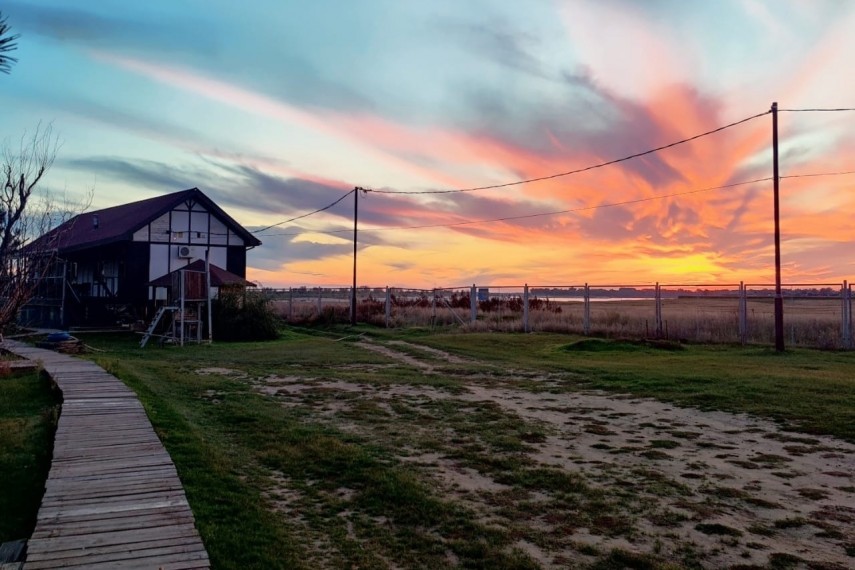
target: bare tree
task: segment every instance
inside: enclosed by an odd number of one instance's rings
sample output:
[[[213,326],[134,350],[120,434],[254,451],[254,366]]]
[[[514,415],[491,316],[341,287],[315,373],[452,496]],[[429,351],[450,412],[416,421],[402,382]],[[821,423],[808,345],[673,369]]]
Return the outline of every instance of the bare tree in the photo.
[[[16,40],[21,36],[18,34],[11,34],[11,29],[7,23],[7,18],[3,17],[2,12],[0,12],[0,72],[8,74],[11,70],[12,64],[18,61],[7,53],[17,50]]]
[[[0,159],[0,181],[3,185],[0,195],[0,330],[15,322],[19,311],[33,297],[46,273],[55,269],[56,252],[61,236],[48,231],[71,216],[71,208],[59,208],[47,192],[36,192],[45,174],[53,163],[60,145],[51,125],[44,127],[40,124],[31,136],[25,135],[21,138],[20,147],[14,151],[8,144],[4,145]]]

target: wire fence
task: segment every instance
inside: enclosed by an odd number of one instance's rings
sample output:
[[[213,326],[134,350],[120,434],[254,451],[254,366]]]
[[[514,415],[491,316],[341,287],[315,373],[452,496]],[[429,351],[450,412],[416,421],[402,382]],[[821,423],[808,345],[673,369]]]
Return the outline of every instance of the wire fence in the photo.
[[[438,330],[453,328],[473,331],[570,333],[615,338],[649,338],[706,343],[774,344],[774,286],[767,284],[658,284],[652,285],[611,285],[471,286],[427,289],[411,288],[357,288],[357,322],[392,328],[417,327]],[[845,281],[841,283],[822,283],[788,284],[783,286],[785,340],[789,345],[827,349],[853,349],[852,285]],[[282,318],[293,324],[325,324],[349,322],[352,294],[351,288],[302,288],[262,289],[256,292],[268,298]]]

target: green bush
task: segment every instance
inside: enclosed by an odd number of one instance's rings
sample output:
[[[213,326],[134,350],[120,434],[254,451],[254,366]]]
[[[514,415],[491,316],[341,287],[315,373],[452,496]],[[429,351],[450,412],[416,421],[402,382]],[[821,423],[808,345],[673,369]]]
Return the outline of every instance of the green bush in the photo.
[[[215,341],[246,341],[269,340],[278,338],[280,319],[275,313],[268,299],[258,295],[248,294],[243,290],[227,290],[221,289],[217,298],[212,305],[213,336]]]

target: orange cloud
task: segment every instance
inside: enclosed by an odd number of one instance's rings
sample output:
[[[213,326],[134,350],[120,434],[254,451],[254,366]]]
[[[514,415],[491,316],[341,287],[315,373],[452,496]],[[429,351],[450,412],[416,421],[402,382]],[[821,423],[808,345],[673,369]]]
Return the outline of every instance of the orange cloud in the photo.
[[[771,264],[771,182],[552,216],[456,227],[444,230],[408,230],[383,235],[407,245],[403,248],[385,244],[361,251],[360,274],[373,283],[416,285],[438,280],[469,282],[472,275],[516,276],[520,280],[577,283],[602,279],[660,281],[769,280]],[[582,130],[576,140],[545,125],[540,148],[491,133],[449,128],[414,126],[367,114],[313,113],[263,95],[188,71],[96,52],[104,61],[218,102],[344,141],[383,164],[403,169],[424,187],[456,188],[546,176],[617,158],[606,146],[588,145]],[[627,162],[553,180],[476,193],[494,208],[513,216],[524,204],[527,212],[540,203],[545,211],[599,206],[715,187],[751,178],[771,176],[771,119],[763,117],[712,136]],[[836,274],[828,262],[835,244],[855,241],[855,231],[849,213],[855,208],[854,177],[823,179],[787,179],[782,182],[782,231],[788,277],[839,276],[852,265],[851,254]],[[628,121],[643,116],[650,140],[671,141],[716,128],[730,118],[719,101],[701,98],[688,87],[672,83],[670,73],[650,80],[631,102],[612,97],[617,113]],[[381,198],[369,195],[363,207],[385,226],[447,224],[478,218],[479,213],[454,210],[468,204],[454,196]],[[345,255],[284,264],[281,272],[263,273],[265,283],[279,275],[290,283],[307,281],[296,276],[313,275],[312,282],[336,285],[349,283],[349,262]],[[855,169],[855,164],[846,164],[855,146],[848,138],[829,142],[829,151],[820,157],[799,156],[797,172]],[[332,176],[269,163],[264,170],[346,189],[348,185]],[[654,37],[638,37],[640,49],[657,53],[665,48]],[[624,133],[615,129],[615,148],[636,148],[642,140],[618,140]],[[830,47],[822,47],[816,57],[834,57]]]

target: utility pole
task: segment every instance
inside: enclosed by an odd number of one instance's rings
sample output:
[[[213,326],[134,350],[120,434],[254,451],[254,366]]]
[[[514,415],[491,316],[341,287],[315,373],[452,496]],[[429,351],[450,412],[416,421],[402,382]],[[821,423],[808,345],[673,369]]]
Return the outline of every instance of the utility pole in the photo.
[[[356,186],[353,191],[354,195],[354,217],[353,240],[353,279],[351,297],[351,310],[350,319],[352,327],[356,325],[356,312],[357,294],[356,290],[357,284],[357,245],[358,211],[358,197],[362,188]]]
[[[773,102],[771,107],[773,136],[773,172],[774,206],[774,236],[775,258],[775,290],[774,307],[775,329],[775,350],[782,353],[785,348],[784,343],[783,300],[781,286],[781,260],[779,206],[779,164],[777,102]]]

